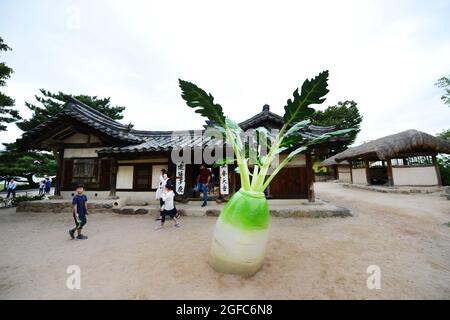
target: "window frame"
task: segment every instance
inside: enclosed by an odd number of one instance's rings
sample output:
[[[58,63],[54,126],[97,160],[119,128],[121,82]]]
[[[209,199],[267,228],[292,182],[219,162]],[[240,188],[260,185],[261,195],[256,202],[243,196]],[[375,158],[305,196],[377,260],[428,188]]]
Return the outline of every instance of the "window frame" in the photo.
[[[72,172],[70,180],[70,184],[73,186],[80,183],[80,184],[84,184],[86,186],[91,186],[95,187],[99,186],[100,182],[100,174],[99,170],[100,170],[99,162],[99,158],[97,157],[82,157],[80,158],[71,158],[72,162],[72,166],[71,170]],[[88,182],[78,182],[74,181],[75,175],[74,176],[76,164],[77,159],[78,160],[93,160],[94,162],[94,167],[93,171],[94,175],[90,179],[95,178],[95,182],[92,181]],[[78,177],[76,178],[80,178],[82,177]]]
[[[153,164],[149,163],[142,163],[138,164],[134,164],[133,167],[133,190],[140,191],[153,191],[152,186],[152,178]],[[139,167],[144,168],[142,167],[148,168],[148,174],[147,178],[148,182],[147,186],[143,187],[138,187],[137,181],[138,177],[137,173]]]

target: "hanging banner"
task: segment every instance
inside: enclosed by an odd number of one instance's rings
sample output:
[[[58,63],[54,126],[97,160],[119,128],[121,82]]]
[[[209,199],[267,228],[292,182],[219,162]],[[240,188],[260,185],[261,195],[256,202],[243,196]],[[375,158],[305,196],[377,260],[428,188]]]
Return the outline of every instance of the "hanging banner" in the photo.
[[[182,195],[184,194],[185,186],[185,171],[186,167],[185,163],[182,162],[182,163],[176,165],[176,190],[175,190],[178,195]]]
[[[228,170],[228,166],[226,165],[220,167],[220,193],[223,195],[228,195],[229,193],[229,187]]]

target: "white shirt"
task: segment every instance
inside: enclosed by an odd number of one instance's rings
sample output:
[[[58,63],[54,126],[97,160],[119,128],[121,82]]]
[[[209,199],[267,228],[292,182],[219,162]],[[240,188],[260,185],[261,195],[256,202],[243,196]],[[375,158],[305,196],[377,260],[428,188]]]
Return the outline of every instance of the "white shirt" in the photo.
[[[14,190],[16,189],[17,184],[14,180],[13,182],[9,182],[7,188],[7,189]]]
[[[162,198],[164,202],[164,203],[162,210],[173,210],[174,208],[174,197],[175,195],[173,191],[171,189],[169,192],[165,193],[164,192]]]
[[[156,191],[156,199],[158,200],[163,197],[164,189],[168,179],[167,174],[166,174],[159,176],[159,185],[157,190]]]

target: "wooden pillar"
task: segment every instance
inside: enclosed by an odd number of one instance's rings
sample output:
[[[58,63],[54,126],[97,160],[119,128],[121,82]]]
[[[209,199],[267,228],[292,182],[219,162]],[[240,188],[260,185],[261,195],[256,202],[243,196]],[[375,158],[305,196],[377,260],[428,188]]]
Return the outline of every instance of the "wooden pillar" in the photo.
[[[350,173],[351,183],[353,183],[352,167],[352,161],[351,160],[347,161],[349,162]]]
[[[432,162],[436,170],[437,179],[438,183],[438,186],[442,186],[442,181],[440,172],[436,157],[434,154],[432,157]]]
[[[110,177],[110,191],[109,198],[117,198],[116,193],[117,176],[118,168],[117,159],[113,157],[111,158]]]
[[[315,202],[314,183],[314,176],[312,162],[311,151],[307,150],[305,155],[306,157],[306,177],[307,181],[308,199],[309,202]]]
[[[57,167],[56,176],[56,181],[54,195],[56,196],[60,196],[61,194],[62,183],[63,169],[64,152],[64,148],[63,147],[53,148],[53,152],[55,159]]]
[[[388,180],[388,184],[390,187],[394,186],[394,181],[393,177],[392,166],[391,160],[389,157],[387,160],[386,158],[387,164],[387,168]]]
[[[367,160],[365,160],[365,167],[366,179],[367,185],[370,185],[371,184],[370,175],[369,161]]]

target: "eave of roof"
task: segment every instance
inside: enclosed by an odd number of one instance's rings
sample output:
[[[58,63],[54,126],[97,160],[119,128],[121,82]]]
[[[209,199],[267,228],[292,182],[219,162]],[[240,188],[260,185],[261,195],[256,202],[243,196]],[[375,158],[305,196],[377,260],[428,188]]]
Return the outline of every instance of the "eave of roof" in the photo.
[[[359,146],[350,148],[336,155],[335,158],[338,162],[344,160],[349,160],[367,157],[370,156],[374,156],[381,160],[392,158],[401,153],[419,153],[423,152],[434,153],[450,153],[450,142],[420,131],[411,129],[399,133],[387,136],[362,144]]]

